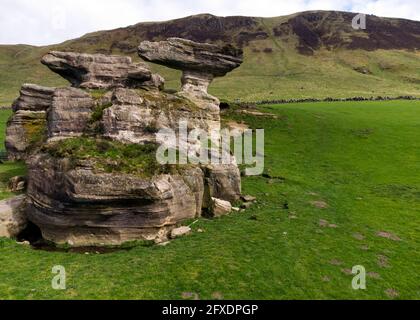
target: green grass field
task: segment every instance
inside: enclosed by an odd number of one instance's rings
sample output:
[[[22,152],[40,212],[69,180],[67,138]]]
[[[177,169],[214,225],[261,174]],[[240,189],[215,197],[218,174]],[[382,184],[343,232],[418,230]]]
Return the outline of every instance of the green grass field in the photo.
[[[201,219],[193,227],[194,232],[189,236],[173,241],[166,247],[138,245],[126,250],[103,254],[84,254],[38,251],[19,244],[12,240],[0,239],[0,299],[181,299],[190,297],[204,299],[367,299],[420,299],[419,273],[420,261],[420,179],[420,124],[419,120],[420,102],[394,101],[390,102],[362,102],[296,104],[265,106],[261,110],[276,114],[278,118],[249,116],[231,110],[223,117],[247,122],[252,128],[265,128],[266,145],[265,176],[243,178],[243,192],[258,197],[258,202],[249,210],[214,220]],[[353,290],[351,286],[352,277],[347,271],[356,265],[363,265],[369,273],[366,290]],[[67,291],[51,290],[51,267],[62,264],[67,270]],[[12,172],[24,170],[21,164],[1,164],[0,178],[3,185]],[[381,230],[401,239],[397,241],[377,236]],[[2,112],[2,133],[8,112]],[[326,208],[318,208],[321,201]],[[196,232],[200,227],[204,233]]]

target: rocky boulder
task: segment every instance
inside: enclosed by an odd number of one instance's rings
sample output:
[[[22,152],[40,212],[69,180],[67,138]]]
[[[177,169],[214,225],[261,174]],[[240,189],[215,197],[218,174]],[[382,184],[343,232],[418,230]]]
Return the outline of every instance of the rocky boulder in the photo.
[[[212,198],[211,201],[210,212],[213,217],[220,217],[224,215],[228,214],[232,212],[232,206],[230,202],[228,201],[223,200],[215,198]]]
[[[191,228],[187,226],[181,226],[183,227],[176,228],[171,231],[170,238],[173,239],[181,237],[186,235],[190,233],[191,233]]]
[[[0,237],[13,238],[17,236],[26,228],[27,224],[27,220],[25,212],[26,208],[26,196],[22,195],[9,199],[0,201]]]
[[[205,179],[205,198],[208,202],[211,198],[215,198],[231,202],[232,203],[236,201],[240,198],[241,194],[241,178],[239,169],[236,164],[232,163],[233,164],[211,164],[207,165],[202,168],[204,173]],[[209,202],[205,203],[205,207],[209,207]]]
[[[101,54],[87,54],[68,52],[51,51],[42,58],[41,62],[52,70],[66,79],[75,87],[91,89],[107,89],[115,87],[140,87],[146,84],[151,86],[162,87],[162,78],[157,76],[152,77],[152,73],[145,64],[133,63],[130,57],[122,56],[109,56]]]
[[[9,160],[24,160],[28,155],[34,146],[38,145],[44,138],[46,131],[46,113],[42,111],[34,111],[20,110],[12,115],[7,124],[5,145]]]

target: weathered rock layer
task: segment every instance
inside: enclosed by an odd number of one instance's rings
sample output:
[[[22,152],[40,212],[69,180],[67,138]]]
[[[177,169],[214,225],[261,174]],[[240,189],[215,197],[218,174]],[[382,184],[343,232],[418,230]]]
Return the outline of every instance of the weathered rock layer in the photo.
[[[28,210],[28,218],[40,227],[46,239],[62,243],[66,242],[75,245],[90,245],[119,244],[126,241],[140,239],[153,240],[160,235],[160,229],[175,225],[178,221],[199,216],[200,197],[204,188],[201,170],[193,169],[187,171],[180,175],[162,175],[146,178],[128,174],[103,173],[97,172],[87,164],[83,166],[71,167],[67,159],[57,159],[45,154],[41,154],[32,159],[29,165],[29,178],[28,195],[31,201]],[[190,179],[188,185],[184,180],[186,176]]]

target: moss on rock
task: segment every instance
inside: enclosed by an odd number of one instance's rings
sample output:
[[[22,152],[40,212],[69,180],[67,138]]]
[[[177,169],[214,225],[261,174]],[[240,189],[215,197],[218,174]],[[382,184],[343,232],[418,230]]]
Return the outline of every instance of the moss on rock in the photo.
[[[142,89],[138,89],[137,92],[150,106],[166,112],[173,111],[179,111],[196,112],[201,110],[195,103],[184,97],[177,94],[174,94],[161,91],[157,92],[153,91],[149,91]]]
[[[48,153],[51,156],[57,158],[68,158],[75,167],[87,160],[93,164],[95,170],[111,173],[125,173],[145,177],[149,177],[161,174],[175,174],[183,169],[176,165],[162,165],[157,162],[156,157],[156,153],[158,146],[154,144],[147,144],[143,145],[137,144],[125,144],[115,141],[103,139],[97,139],[89,137],[80,137],[47,143],[42,148],[42,152]]]
[[[47,124],[45,118],[38,118],[34,117],[31,121],[25,121],[22,125],[24,129],[25,133],[25,138],[29,145],[28,150],[29,152],[41,146],[45,141],[47,137]]]

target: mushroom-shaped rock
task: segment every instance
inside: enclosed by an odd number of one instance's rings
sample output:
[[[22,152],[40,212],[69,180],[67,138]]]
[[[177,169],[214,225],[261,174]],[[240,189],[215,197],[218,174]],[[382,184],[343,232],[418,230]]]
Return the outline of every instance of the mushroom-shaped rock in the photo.
[[[221,46],[204,43],[199,43],[184,39],[178,38],[170,38],[165,41],[155,42],[143,41],[138,48],[138,55],[145,60],[183,71],[182,84],[182,91],[190,92],[191,91],[202,91],[207,92],[208,86],[214,77],[221,77],[236,68],[240,66],[243,61],[243,53],[241,49],[237,49],[230,45]]]
[[[138,87],[143,86],[145,82],[152,83],[152,74],[145,64],[133,63],[130,57],[122,56],[114,56],[99,54],[87,54],[68,52],[51,51],[42,58],[41,62],[52,70],[66,79],[75,87],[91,89],[105,89],[122,86],[127,87]]]

